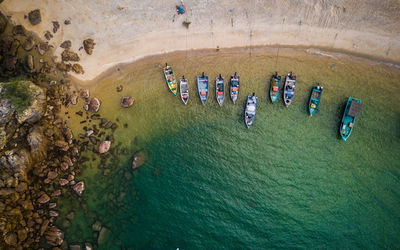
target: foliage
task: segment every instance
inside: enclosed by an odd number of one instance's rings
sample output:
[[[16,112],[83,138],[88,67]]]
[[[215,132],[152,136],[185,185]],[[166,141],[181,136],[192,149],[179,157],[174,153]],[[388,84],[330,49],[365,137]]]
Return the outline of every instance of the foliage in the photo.
[[[33,100],[32,91],[29,87],[29,82],[27,81],[13,80],[13,81],[5,83],[2,85],[3,89],[1,93],[0,92],[1,98],[3,98],[8,99],[11,103],[16,109],[18,113],[21,113],[31,105]]]

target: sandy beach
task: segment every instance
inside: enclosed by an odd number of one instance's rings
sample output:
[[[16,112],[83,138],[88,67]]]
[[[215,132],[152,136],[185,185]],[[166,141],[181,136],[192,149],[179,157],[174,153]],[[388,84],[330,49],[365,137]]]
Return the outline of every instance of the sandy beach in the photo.
[[[5,0],[0,6],[0,10],[8,14],[15,23],[21,24],[43,37],[46,31],[52,29],[52,21],[57,21],[62,25],[48,42],[56,48],[56,55],[60,55],[63,49],[58,46],[67,39],[72,42],[71,50],[77,52],[80,58],[80,62],[86,73],[74,76],[81,80],[91,80],[106,70],[115,65],[134,61],[145,56],[165,53],[173,51],[212,48],[222,48],[257,46],[264,45],[323,47],[329,49],[342,50],[369,56],[392,62],[400,62],[400,38],[399,15],[400,5],[389,0],[381,1],[336,1],[309,0],[299,3],[293,0],[260,2],[256,1],[185,1],[188,14],[181,16],[176,15],[175,7],[180,1],[153,1],[149,2],[139,1],[127,2],[122,0],[114,1],[101,1],[65,0],[45,1],[37,0],[25,1]],[[25,16],[30,11],[38,8],[41,10],[42,22],[33,26]],[[91,37],[96,44],[92,55],[86,54],[82,47],[82,41]],[[183,25],[183,21],[191,22],[188,29]],[[64,20],[70,20],[69,26],[64,24]]]

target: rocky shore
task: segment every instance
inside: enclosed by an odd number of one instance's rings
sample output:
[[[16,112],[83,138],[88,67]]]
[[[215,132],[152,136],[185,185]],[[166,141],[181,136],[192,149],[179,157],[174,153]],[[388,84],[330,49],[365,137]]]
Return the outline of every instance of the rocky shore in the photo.
[[[75,53],[66,48],[62,55],[62,62],[56,64],[52,46],[43,41],[20,25],[15,25],[4,15],[0,12],[0,61],[1,65],[0,76],[0,216],[0,249],[25,249],[40,248],[67,249],[68,245],[64,240],[64,233],[56,224],[56,220],[60,213],[57,209],[58,200],[64,196],[80,198],[85,189],[85,183],[78,178],[81,172],[79,165],[84,159],[81,155],[82,150],[87,149],[80,141],[75,140],[71,130],[66,124],[66,117],[61,115],[60,111],[62,107],[77,103],[78,96],[72,91],[67,75],[68,69],[78,72],[83,70],[79,64],[67,64],[63,62],[80,61]],[[10,82],[26,87],[25,91],[31,95],[32,99],[27,107],[20,110],[19,104],[5,95],[9,90]],[[89,107],[88,112],[97,112],[101,103],[95,98],[89,99],[83,94],[82,98]],[[40,12],[35,10],[28,14],[31,24],[41,23]],[[85,43],[85,48],[89,53],[93,48],[93,40]],[[53,24],[53,33],[58,32],[59,22]],[[86,249],[91,249],[91,243],[86,243]],[[110,149],[109,144],[107,149],[104,153]]]

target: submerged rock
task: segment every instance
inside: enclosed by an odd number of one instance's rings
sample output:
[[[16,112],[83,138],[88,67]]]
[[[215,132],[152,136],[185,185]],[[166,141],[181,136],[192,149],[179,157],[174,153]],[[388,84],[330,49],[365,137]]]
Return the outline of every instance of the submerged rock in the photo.
[[[29,51],[32,50],[33,46],[34,48],[35,42],[34,40],[33,37],[29,36],[22,44],[22,46],[25,51]]]
[[[27,63],[30,71],[33,72],[35,68],[34,64],[34,60],[33,56],[29,54],[27,57]]]
[[[138,168],[143,165],[146,159],[146,155],[144,151],[140,151],[136,153],[135,152],[132,162],[132,168],[134,169]]]
[[[126,108],[130,107],[133,103],[134,102],[134,98],[130,96],[126,96],[128,97],[122,97],[121,102],[121,106],[125,108]]]
[[[98,238],[98,245],[101,245],[105,243],[107,238],[109,237],[111,233],[110,230],[109,230],[105,227],[103,227],[100,232]]]
[[[99,146],[99,153],[101,154],[105,153],[109,151],[111,145],[111,141],[103,141]]]
[[[80,196],[81,196],[83,192],[85,187],[84,186],[84,182],[81,181],[77,183],[71,188]]]
[[[94,47],[95,44],[93,39],[87,39],[83,41],[84,48],[87,54],[91,55],[93,51]]]
[[[92,230],[95,231],[101,231],[102,227],[101,222],[100,221],[96,221],[92,226]]]
[[[36,25],[40,23],[41,21],[41,14],[39,9],[36,9],[34,10],[30,12],[29,12],[28,16],[29,20],[32,25]]]
[[[81,98],[86,99],[88,99],[90,97],[89,90],[85,89],[86,90],[83,90],[80,92]]]

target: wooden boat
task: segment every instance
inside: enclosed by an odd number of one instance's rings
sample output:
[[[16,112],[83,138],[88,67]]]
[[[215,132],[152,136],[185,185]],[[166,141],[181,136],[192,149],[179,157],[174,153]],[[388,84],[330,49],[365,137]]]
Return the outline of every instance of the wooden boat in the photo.
[[[224,99],[225,94],[224,79],[221,75],[220,73],[218,78],[217,76],[216,79],[216,98],[219,105],[222,106]]]
[[[184,104],[186,105],[188,103],[189,97],[189,90],[188,81],[183,75],[182,78],[180,80],[180,92],[181,98]]]
[[[296,81],[296,76],[291,73],[293,72],[291,72],[287,74],[285,82],[284,91],[284,102],[287,108],[292,102],[294,97]]]
[[[340,129],[340,134],[344,141],[346,142],[350,135],[354,126],[355,121],[356,119],[359,115],[361,111],[362,105],[362,103],[360,99],[352,98],[354,97],[349,97],[346,106],[342,119]]]
[[[178,94],[177,93],[177,83],[175,77],[174,72],[171,66],[169,66],[168,67],[167,62],[165,66],[163,69],[166,82],[169,88],[174,95]]]
[[[245,122],[248,129],[254,122],[256,113],[256,111],[258,99],[253,92],[253,96],[248,96],[245,111]]]
[[[318,85],[314,85],[316,86],[313,86],[312,91],[309,102],[309,110],[310,116],[314,115],[318,110],[319,105],[323,89],[323,87]]]
[[[235,104],[238,99],[239,95],[239,88],[240,78],[237,74],[236,71],[234,75],[235,76],[231,76],[230,81],[230,96],[233,103]]]
[[[270,84],[270,89],[269,93],[270,97],[272,103],[275,103],[278,98],[279,94],[281,80],[281,76],[278,75],[277,72],[271,77]]]
[[[209,83],[208,76],[204,75],[204,71],[201,76],[197,76],[197,82],[198,92],[202,103],[205,107],[208,98],[209,90]]]

